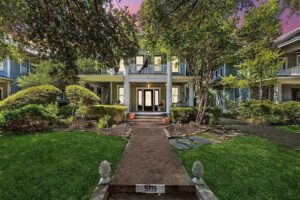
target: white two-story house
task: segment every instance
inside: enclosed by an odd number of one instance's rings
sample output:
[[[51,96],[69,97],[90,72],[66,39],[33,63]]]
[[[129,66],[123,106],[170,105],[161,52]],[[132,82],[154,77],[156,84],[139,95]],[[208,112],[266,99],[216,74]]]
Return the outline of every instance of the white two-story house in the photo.
[[[159,54],[151,55],[144,51],[140,51],[138,55],[127,62],[121,61],[119,71],[116,75],[113,70],[107,70],[100,73],[86,74],[79,75],[80,79],[85,82],[85,86],[89,88],[101,97],[101,104],[122,104],[128,107],[130,112],[145,113],[160,113],[162,114],[169,113],[171,106],[194,106],[194,94],[193,77],[188,75],[186,64],[174,56],[168,59]],[[147,58],[148,65],[143,70],[142,68],[146,61]]]

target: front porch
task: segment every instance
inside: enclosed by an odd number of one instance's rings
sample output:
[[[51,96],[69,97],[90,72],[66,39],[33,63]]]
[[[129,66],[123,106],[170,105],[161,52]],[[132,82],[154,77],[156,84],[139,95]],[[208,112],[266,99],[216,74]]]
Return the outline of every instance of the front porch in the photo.
[[[1,100],[9,96],[11,92],[11,84],[13,81],[14,80],[4,77],[0,76],[0,100]]]

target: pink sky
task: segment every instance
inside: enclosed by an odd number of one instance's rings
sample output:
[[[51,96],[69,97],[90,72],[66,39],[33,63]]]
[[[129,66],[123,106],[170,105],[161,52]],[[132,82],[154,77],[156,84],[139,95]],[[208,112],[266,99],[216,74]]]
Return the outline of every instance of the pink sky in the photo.
[[[282,17],[282,29],[283,33],[287,32],[298,27],[300,27],[300,15],[297,16],[295,15],[289,18],[287,13],[284,13]],[[120,4],[119,2],[118,4],[119,0],[114,0],[116,5],[119,6],[128,6],[131,13],[135,13],[138,11],[143,0],[121,0]]]

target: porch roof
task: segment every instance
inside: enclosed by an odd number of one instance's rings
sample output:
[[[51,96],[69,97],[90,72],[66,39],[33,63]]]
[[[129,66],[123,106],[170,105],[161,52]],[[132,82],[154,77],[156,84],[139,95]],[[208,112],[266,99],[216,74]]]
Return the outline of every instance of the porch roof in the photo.
[[[175,83],[186,83],[194,81],[193,80],[193,76],[172,76],[172,82]]]
[[[88,75],[79,75],[80,80],[88,82],[124,82],[124,78],[123,75],[104,75],[94,74],[90,74]]]
[[[15,81],[14,80],[8,77],[0,75],[0,83],[7,83]]]

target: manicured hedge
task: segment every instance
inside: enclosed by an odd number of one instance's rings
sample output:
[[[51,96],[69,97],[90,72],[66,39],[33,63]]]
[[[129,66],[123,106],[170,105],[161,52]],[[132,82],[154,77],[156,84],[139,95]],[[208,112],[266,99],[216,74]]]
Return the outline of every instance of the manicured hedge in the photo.
[[[183,123],[188,123],[196,120],[197,112],[197,108],[193,107],[173,107],[175,108],[170,108],[170,120],[174,122],[176,121],[180,121]],[[221,110],[217,108],[208,106],[210,107],[207,107],[204,116],[204,123],[214,125],[212,124],[217,124],[221,115]]]
[[[113,122],[115,116],[120,115],[123,122],[126,118],[125,113],[128,109],[126,106],[114,105],[92,105],[94,106],[88,106],[85,118],[98,120],[98,119],[103,117],[106,115],[108,115],[112,117],[111,120]]]
[[[100,98],[94,93],[86,88],[83,87],[78,85],[70,85],[66,87],[66,95],[71,104],[75,105],[76,106],[87,106],[91,105],[96,104],[100,101]]]
[[[9,131],[28,132],[33,132],[38,131],[45,130],[49,129],[49,125],[57,119],[55,114],[46,109],[44,106],[40,105],[33,104],[29,104],[21,108],[3,112],[0,114],[2,115],[4,119],[4,123],[0,123],[3,130]]]
[[[19,108],[26,105],[31,104],[38,104],[45,105],[53,103],[57,101],[57,98],[60,93],[61,95],[61,91],[57,88],[53,86],[49,85],[43,85],[39,86],[36,86],[24,89],[12,95],[1,101],[0,102],[0,111],[2,111]]]
[[[299,123],[300,121],[300,102],[290,101],[278,104],[276,104],[270,101],[266,101],[250,100],[251,101],[244,102],[239,106],[238,115],[239,118],[252,122],[256,123],[265,124],[273,124],[271,125],[280,124],[292,124]]]

